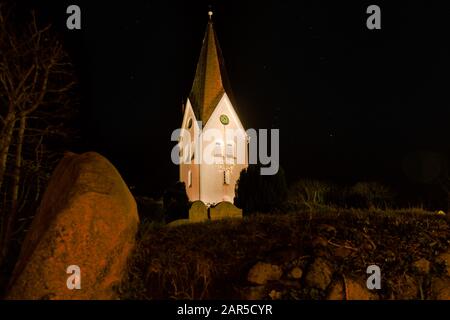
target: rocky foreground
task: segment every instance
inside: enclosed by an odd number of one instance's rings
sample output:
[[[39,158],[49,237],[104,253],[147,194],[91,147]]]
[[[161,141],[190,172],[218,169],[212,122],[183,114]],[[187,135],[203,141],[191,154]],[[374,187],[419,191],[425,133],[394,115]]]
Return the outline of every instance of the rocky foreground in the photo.
[[[296,213],[284,215],[262,215],[236,220],[220,221],[178,226],[174,228],[159,227],[142,228],[127,278],[122,285],[122,298],[129,299],[316,299],[343,300],[414,299],[450,299],[450,229],[448,220],[444,217],[426,213],[418,214],[403,212],[365,212],[331,209],[321,213]],[[381,289],[368,290],[366,283],[368,278],[367,269],[369,265],[378,265],[381,271]]]
[[[328,208],[274,215],[256,215],[239,219],[212,220],[174,226],[158,225],[150,221],[139,222],[135,200],[117,171],[108,160],[96,153],[86,153],[81,155],[67,154],[55,170],[23,245],[22,250],[7,291],[6,299],[328,299],[332,300],[423,299],[450,299],[450,225],[448,217],[425,212],[393,211],[359,211]],[[366,285],[367,267],[377,265],[381,272],[381,289],[369,290]]]

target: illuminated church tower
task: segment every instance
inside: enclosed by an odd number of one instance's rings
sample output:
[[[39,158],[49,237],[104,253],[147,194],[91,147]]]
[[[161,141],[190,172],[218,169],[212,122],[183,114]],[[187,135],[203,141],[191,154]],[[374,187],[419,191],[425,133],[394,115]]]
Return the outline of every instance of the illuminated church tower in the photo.
[[[193,85],[185,106],[182,126],[187,136],[180,138],[180,150],[180,180],[185,183],[188,196],[190,201],[200,200],[209,205],[216,204],[222,201],[234,202],[235,186],[241,171],[248,166],[247,136],[232,103],[231,92],[220,47],[214,29],[212,18],[212,12],[209,11],[209,18],[197,66]],[[230,135],[231,132],[240,132],[236,135]]]

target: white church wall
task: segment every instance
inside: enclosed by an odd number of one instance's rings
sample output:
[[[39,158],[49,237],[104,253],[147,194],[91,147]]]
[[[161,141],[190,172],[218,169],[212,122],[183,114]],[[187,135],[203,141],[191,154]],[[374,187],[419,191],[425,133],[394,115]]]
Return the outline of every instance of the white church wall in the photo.
[[[184,182],[186,186],[186,190],[189,200],[194,201],[199,199],[199,185],[200,181],[199,174],[200,168],[199,164],[195,164],[195,159],[198,155],[196,154],[195,147],[197,140],[199,129],[196,118],[191,105],[189,99],[186,104],[185,111],[182,124],[182,128],[186,129],[189,133],[189,137],[190,143],[187,145],[187,141],[182,141],[181,145],[183,146],[183,157],[185,157],[188,152],[190,158],[192,153],[194,153],[194,159],[191,160],[191,163],[181,163],[179,167],[180,167],[180,181]],[[189,122],[191,121],[190,125],[189,129]]]
[[[208,164],[203,161],[200,166],[200,199],[207,204],[215,204],[224,201],[234,202],[235,186],[241,171],[248,166],[246,135],[242,135],[241,140],[243,141],[238,141],[239,138],[235,138],[231,141],[234,146],[234,155],[237,156],[237,147],[241,145],[244,153],[242,164],[233,164],[229,177],[224,177],[224,172],[222,169],[223,157],[215,157],[216,164]],[[215,129],[222,133],[215,141],[203,141],[203,154],[210,144],[215,144],[219,140],[222,144],[222,154],[227,155],[227,143],[230,139],[225,136],[224,129],[231,130],[244,130],[242,125],[228,97],[225,93],[203,129],[203,133],[211,129]],[[229,124],[225,126],[220,122],[220,115],[226,114],[229,119]],[[227,158],[236,163],[237,159],[234,157],[233,159]],[[228,180],[229,184],[224,184],[224,180]]]

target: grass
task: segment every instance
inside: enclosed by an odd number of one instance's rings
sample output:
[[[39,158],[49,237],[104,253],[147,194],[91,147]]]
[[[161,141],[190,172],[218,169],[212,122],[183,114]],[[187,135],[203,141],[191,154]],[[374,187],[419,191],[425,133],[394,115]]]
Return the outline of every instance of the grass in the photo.
[[[333,261],[336,272],[348,275],[360,276],[364,275],[368,264],[376,264],[380,266],[386,279],[394,279],[406,273],[413,273],[411,266],[412,262],[424,258],[432,261],[436,255],[449,248],[450,230],[448,218],[421,210],[408,209],[384,211],[375,209],[369,210],[346,210],[321,207],[318,211],[303,211],[273,215],[255,215],[239,220],[226,220],[184,225],[169,228],[160,224],[142,222],[135,251],[130,261],[128,274],[120,289],[121,299],[239,299],[239,289],[246,285],[246,276],[250,267],[259,261],[273,260],[277,256],[277,252],[293,248],[307,258],[315,255],[312,240],[320,234],[321,226],[330,225],[336,229],[336,235],[329,240],[332,244],[349,246],[358,250],[356,254],[342,260]],[[382,297],[389,298],[396,289],[394,282],[387,281],[388,285],[381,292]],[[305,298],[323,297],[323,293],[313,295],[305,291],[300,297]],[[439,273],[443,270],[433,269],[431,273]],[[335,247],[331,246],[327,250],[331,251]]]

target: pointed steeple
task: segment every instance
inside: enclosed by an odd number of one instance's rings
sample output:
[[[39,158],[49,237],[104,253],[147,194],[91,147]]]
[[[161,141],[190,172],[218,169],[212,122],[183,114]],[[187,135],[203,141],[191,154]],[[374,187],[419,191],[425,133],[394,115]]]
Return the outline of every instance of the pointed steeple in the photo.
[[[231,91],[226,73],[225,66],[221,51],[214,29],[212,19],[212,11],[208,11],[209,18],[203,42],[192,88],[189,97],[198,121],[200,119],[205,125],[215,108],[225,92],[230,96]]]

